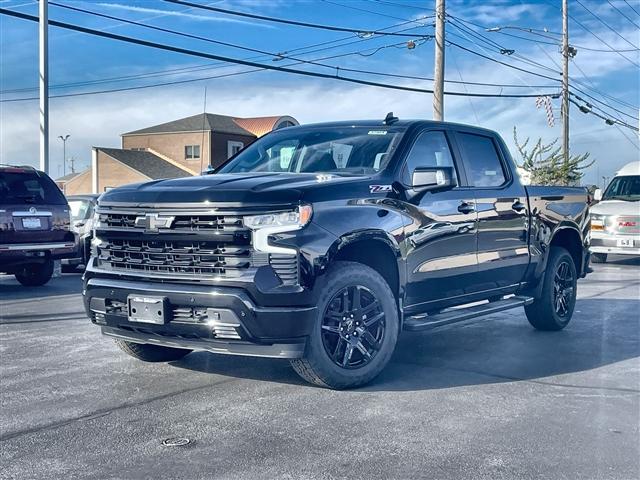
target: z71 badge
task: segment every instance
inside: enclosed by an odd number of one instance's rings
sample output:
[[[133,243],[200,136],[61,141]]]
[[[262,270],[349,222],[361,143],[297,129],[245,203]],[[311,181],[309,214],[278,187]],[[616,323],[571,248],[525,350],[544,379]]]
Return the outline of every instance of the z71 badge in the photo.
[[[392,191],[392,185],[371,185],[369,186],[370,190],[370,193],[387,193]]]

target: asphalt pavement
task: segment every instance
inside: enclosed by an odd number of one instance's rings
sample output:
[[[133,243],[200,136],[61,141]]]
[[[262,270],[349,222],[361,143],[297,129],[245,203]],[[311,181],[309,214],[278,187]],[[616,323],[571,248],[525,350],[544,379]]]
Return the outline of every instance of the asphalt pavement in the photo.
[[[8,276],[0,276],[0,479],[141,478],[202,479],[286,478],[573,479],[640,479],[640,259],[615,259],[606,265],[594,265],[595,272],[579,282],[579,298],[572,323],[562,332],[537,332],[528,325],[522,309],[495,314],[478,323],[421,334],[403,333],[391,364],[371,385],[357,390],[337,392],[313,387],[301,381],[285,361],[195,353],[170,364],[147,364],[128,357],[85,318],[80,297],[81,275],[65,274],[43,287],[27,289]],[[186,446],[166,446],[162,441],[188,439]]]

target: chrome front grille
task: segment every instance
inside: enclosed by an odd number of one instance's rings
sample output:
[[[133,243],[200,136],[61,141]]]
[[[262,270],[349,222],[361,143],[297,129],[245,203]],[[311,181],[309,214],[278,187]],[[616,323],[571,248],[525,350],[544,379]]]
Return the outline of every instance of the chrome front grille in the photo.
[[[134,211],[121,208],[113,209],[100,208],[98,212],[94,257],[95,265],[99,269],[132,275],[196,281],[214,278],[237,278],[251,274],[257,268],[270,265],[284,285],[296,285],[299,281],[298,255],[280,255],[257,252],[253,249],[251,231],[243,225],[243,211],[237,211],[220,213],[211,209],[204,212],[192,210],[142,209]]]
[[[251,265],[251,258],[252,254],[250,245],[236,246],[209,241],[171,241],[155,239],[124,239],[112,238],[104,238],[98,248],[99,252],[98,260],[101,267],[119,270],[150,272],[164,274],[213,275],[222,275],[231,277],[240,275],[242,270],[248,269]]]
[[[612,218],[610,225],[613,231],[617,233],[622,234],[636,235],[640,234],[640,216],[620,216]]]

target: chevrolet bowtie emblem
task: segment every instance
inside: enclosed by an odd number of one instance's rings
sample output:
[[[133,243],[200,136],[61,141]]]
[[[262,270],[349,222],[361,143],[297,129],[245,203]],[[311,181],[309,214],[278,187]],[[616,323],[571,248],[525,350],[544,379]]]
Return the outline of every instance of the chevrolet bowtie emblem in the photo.
[[[161,216],[156,213],[152,213],[141,216],[136,217],[135,222],[135,226],[139,228],[143,228],[147,231],[152,232],[158,232],[161,228],[165,229],[170,228],[175,218],[174,216]]]

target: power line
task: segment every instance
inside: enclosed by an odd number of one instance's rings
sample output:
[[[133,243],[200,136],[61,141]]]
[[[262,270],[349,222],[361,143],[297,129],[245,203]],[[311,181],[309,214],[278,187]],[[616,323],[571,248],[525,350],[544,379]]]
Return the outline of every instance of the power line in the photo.
[[[335,66],[323,64],[316,62],[289,56],[282,53],[276,53],[244,46],[223,41],[216,40],[198,35],[195,35],[148,24],[110,15],[100,13],[80,8],[57,3],[50,1],[51,5],[87,14],[138,26],[154,30],[208,42],[215,44],[257,53],[278,59],[287,59],[294,60],[298,62],[310,64],[327,68],[335,69]]]
[[[487,38],[468,27],[461,24],[459,25],[455,23],[456,17],[451,16],[455,21],[449,23],[462,32],[466,32],[483,42],[491,48],[497,47],[500,54],[510,56],[517,61],[554,73],[559,74],[559,72],[543,64],[527,58],[520,54],[514,49],[510,49]],[[479,44],[467,38],[471,43],[480,46]],[[454,33],[450,32],[448,33],[458,36]]]
[[[165,70],[134,75],[114,77],[89,81],[67,83],[51,86],[50,89],[66,88],[76,86],[84,86],[103,83],[109,83],[113,81],[124,81],[157,76],[163,76],[181,73],[205,70],[224,68],[228,67],[227,62],[213,62],[215,63],[202,64],[194,66]],[[380,37],[359,38],[353,41],[354,35],[350,36],[294,48],[287,51],[277,53],[280,55],[306,50],[308,51],[300,53],[304,55],[346,46],[359,43],[368,42]],[[38,90],[38,86],[29,88],[23,88],[0,91],[0,94],[14,93]],[[274,55],[259,55],[243,58],[247,60],[262,59],[272,59]],[[381,29],[385,30],[398,27],[412,22],[407,21]],[[339,57],[344,55],[338,55],[314,59],[314,61],[320,61]],[[414,26],[400,30],[402,32],[418,28]],[[337,42],[346,42],[339,45],[335,45],[327,47],[326,45],[339,43]],[[343,56],[346,56],[366,51],[348,53]],[[297,66],[300,62],[290,64]],[[193,79],[193,81],[199,81],[202,79]]]
[[[568,77],[571,82],[571,87],[588,96],[594,101],[602,104],[612,109],[617,112],[630,117],[637,121],[637,118],[631,116],[626,113],[611,106],[592,97],[582,90],[575,86],[576,83],[586,88],[599,94],[604,97],[609,98],[622,105],[637,109],[637,108],[623,101],[617,99],[597,89],[594,85],[592,81],[588,81],[592,86],[587,85],[583,82],[574,77],[570,76]],[[559,67],[559,65],[556,60],[549,55],[538,43],[537,46],[555,65]],[[575,67],[581,72],[584,77],[588,79],[586,74],[579,66],[574,59],[570,59]]]
[[[358,7],[354,7],[354,6],[331,1],[329,0],[321,0],[322,2],[337,6],[339,7],[353,10],[367,13],[384,17],[399,20],[405,20],[405,19],[398,17],[362,8]],[[420,22],[417,19],[416,22]],[[422,18],[427,18],[426,16]]]
[[[581,22],[574,17],[569,14],[569,18],[570,18],[582,28],[589,33],[614,52],[618,54],[618,55],[634,65],[640,67],[640,65],[638,64],[621,53],[621,51],[615,49],[608,43],[592,31]],[[547,0],[545,0],[546,2],[555,7],[556,6],[552,4]]]
[[[636,10],[627,0],[623,0],[629,7],[630,8],[637,14],[640,16],[640,11]]]
[[[610,46],[610,49],[599,49],[575,44],[571,42],[571,45],[578,49],[590,51],[607,53],[634,52],[638,50],[637,48],[629,49],[616,49]],[[502,35],[531,42],[553,45],[558,46],[560,41],[545,41],[517,35],[499,30],[499,31],[494,32]],[[453,17],[458,20],[484,30],[487,30],[487,27],[460,17]],[[554,7],[556,6],[547,1],[546,3]],[[576,19],[570,16],[571,19],[579,23]],[[588,32],[594,34],[592,32]]]
[[[184,6],[237,16],[267,21],[277,23],[292,25],[325,30],[335,31],[348,32],[360,35],[400,36],[405,37],[412,37],[411,35],[399,33],[387,32],[380,30],[358,29],[311,23],[278,18],[254,14],[205,5],[190,2],[181,0],[163,0],[166,2]]]
[[[587,108],[571,98],[570,97],[569,101],[580,109],[584,113],[592,114],[599,118],[603,120],[610,125],[618,124],[626,127],[632,130],[636,131],[640,130],[638,128],[627,123],[622,121],[617,120],[615,121]]]
[[[543,74],[538,73],[504,62],[478,52],[451,41],[447,39],[447,44],[452,45],[474,55],[484,58],[491,61],[519,71],[550,80],[558,82],[560,81],[560,79],[551,77]],[[549,96],[555,97],[559,94],[555,93],[552,95],[544,95]]]
[[[627,43],[633,47],[637,50],[639,49],[634,44],[629,41],[616,30],[612,27],[599,16],[594,13],[579,0],[575,0],[580,6],[595,18],[606,27]]]
[[[625,18],[636,27],[640,29],[640,25],[639,25],[636,23],[621,10],[616,7],[610,0],[607,0],[608,3]]]
[[[182,54],[222,61],[235,64],[299,75],[320,78],[337,80],[362,85],[421,93],[433,93],[433,90],[412,87],[388,84],[353,78],[308,71],[270,65],[192,50],[125,36],[114,34],[54,20],[50,20],[49,24],[58,27],[101,37]],[[470,96],[494,98],[528,98],[540,96],[553,96],[558,94],[541,93],[533,94],[497,94],[469,92],[446,92],[446,94],[456,96]],[[0,13],[29,21],[38,22],[38,17],[0,8]]]

